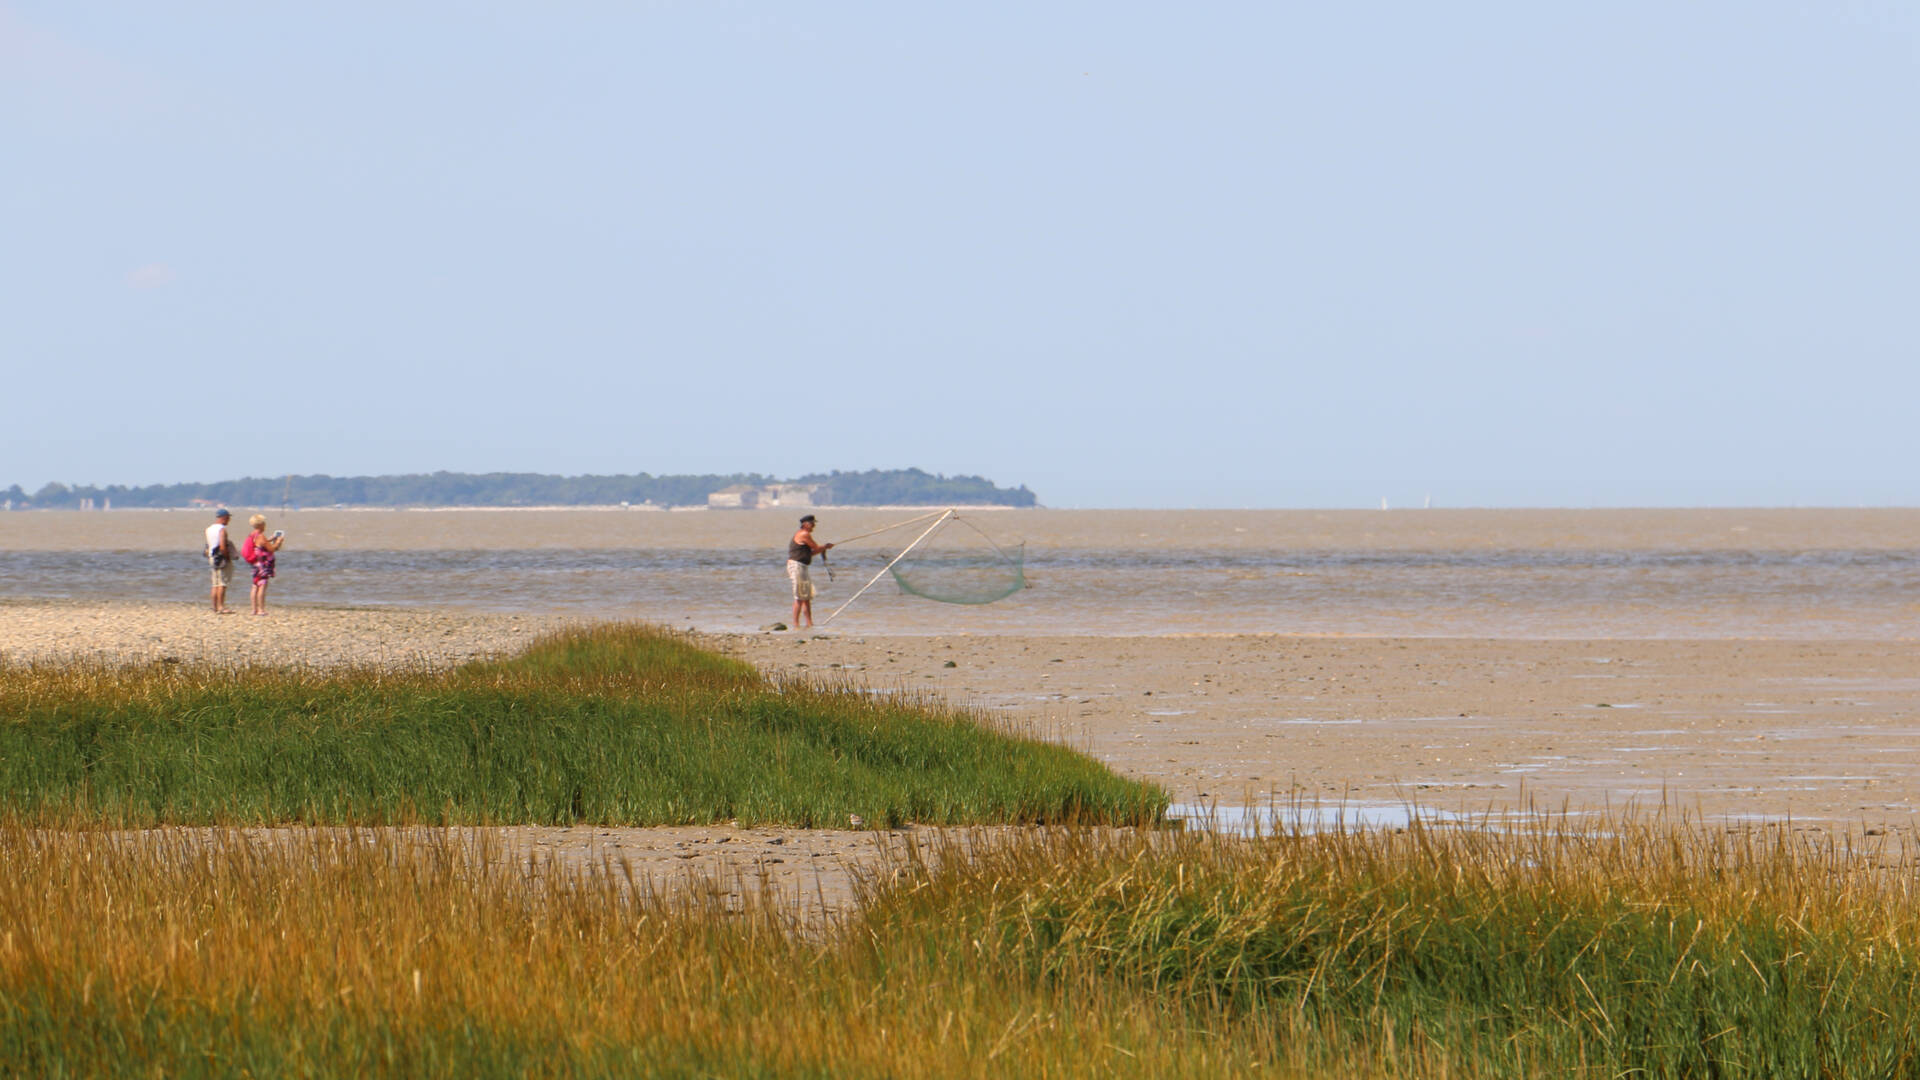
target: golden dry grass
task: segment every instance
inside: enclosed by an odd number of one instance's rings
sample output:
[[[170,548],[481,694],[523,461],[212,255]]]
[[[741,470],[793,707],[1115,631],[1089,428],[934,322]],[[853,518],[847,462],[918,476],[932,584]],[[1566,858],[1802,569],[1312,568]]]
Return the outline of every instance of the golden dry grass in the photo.
[[[692,884],[663,891],[615,866],[583,871],[503,860],[480,839],[329,830],[274,844],[171,830],[126,834],[52,832],[0,827],[0,860],[11,870],[0,891],[0,1052],[11,1066],[179,1074],[244,1065],[256,1074],[301,1073],[715,1074],[969,1076],[983,1060],[1038,1075],[1067,1061],[1220,1064],[1223,1052],[1189,1032],[1165,1029],[1161,1009],[1096,985],[1075,996],[990,978],[956,986],[941,971],[897,966],[895,957],[848,926],[825,938],[794,934],[790,917],[751,889],[741,909]]]
[[[1655,819],[1587,824],[1544,821],[1507,833],[1436,829],[1249,840],[1165,832],[1048,830],[997,841],[963,837],[931,862],[897,862],[867,884],[865,906],[823,933],[796,933],[792,916],[749,887],[744,908],[691,881],[660,888],[614,864],[586,870],[504,858],[478,834],[321,831],[271,843],[174,831],[82,834],[0,826],[0,1058],[16,1068],[180,1075],[359,1074],[974,1076],[982,1075],[1653,1076],[1889,1076],[1913,1071],[1920,908],[1906,855],[1772,828],[1732,832]]]

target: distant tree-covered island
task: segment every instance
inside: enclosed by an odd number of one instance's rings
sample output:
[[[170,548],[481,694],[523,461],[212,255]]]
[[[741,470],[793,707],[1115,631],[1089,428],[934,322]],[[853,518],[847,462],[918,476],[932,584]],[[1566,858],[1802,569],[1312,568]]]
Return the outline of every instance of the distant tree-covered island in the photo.
[[[345,477],[310,475],[247,478],[215,482],[133,486],[48,484],[30,493],[17,484],[0,493],[0,502],[10,509],[99,509],[196,507],[212,503],[251,507],[288,505],[303,507],[484,507],[650,505],[660,507],[713,506],[717,507],[911,505],[979,505],[1033,507],[1038,498],[1024,486],[1003,488],[980,476],[947,476],[912,468],[814,474],[786,480],[760,474],[653,475],[649,474],[564,476],[526,473],[451,473]]]

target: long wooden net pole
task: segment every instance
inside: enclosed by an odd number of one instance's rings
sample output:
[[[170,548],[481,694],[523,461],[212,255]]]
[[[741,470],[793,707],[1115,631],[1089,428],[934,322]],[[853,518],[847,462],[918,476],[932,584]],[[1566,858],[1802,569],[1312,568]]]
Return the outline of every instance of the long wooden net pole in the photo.
[[[864,586],[832,613],[822,620],[819,625],[824,626],[849,606],[875,584],[900,560],[956,513],[950,508],[940,514],[930,527],[892,559]]]
[[[886,526],[882,528],[859,534],[836,541],[836,546],[841,546],[862,539],[918,523],[942,513],[952,513],[952,510],[932,512]]]

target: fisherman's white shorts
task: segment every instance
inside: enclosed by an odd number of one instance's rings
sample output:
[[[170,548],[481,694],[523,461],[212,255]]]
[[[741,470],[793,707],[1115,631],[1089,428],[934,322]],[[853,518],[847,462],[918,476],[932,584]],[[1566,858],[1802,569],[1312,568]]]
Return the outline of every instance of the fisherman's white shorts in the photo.
[[[810,577],[810,566],[795,560],[787,560],[787,571],[793,587],[793,596],[796,601],[809,601],[815,596],[815,589]]]

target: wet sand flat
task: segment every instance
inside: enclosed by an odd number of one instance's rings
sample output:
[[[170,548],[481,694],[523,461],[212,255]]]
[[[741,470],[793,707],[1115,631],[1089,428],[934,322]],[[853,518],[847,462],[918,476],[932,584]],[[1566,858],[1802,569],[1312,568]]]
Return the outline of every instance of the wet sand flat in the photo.
[[[841,679],[888,693],[931,693],[1067,741],[1126,774],[1161,782],[1182,802],[1256,803],[1271,794],[1370,803],[1407,802],[1448,810],[1571,805],[1578,808],[1673,805],[1715,817],[1751,815],[1904,826],[1920,804],[1920,644],[1911,641],[1537,640],[1259,636],[1070,637],[953,636],[936,638],[763,634],[713,638],[715,645],[772,673]]]

